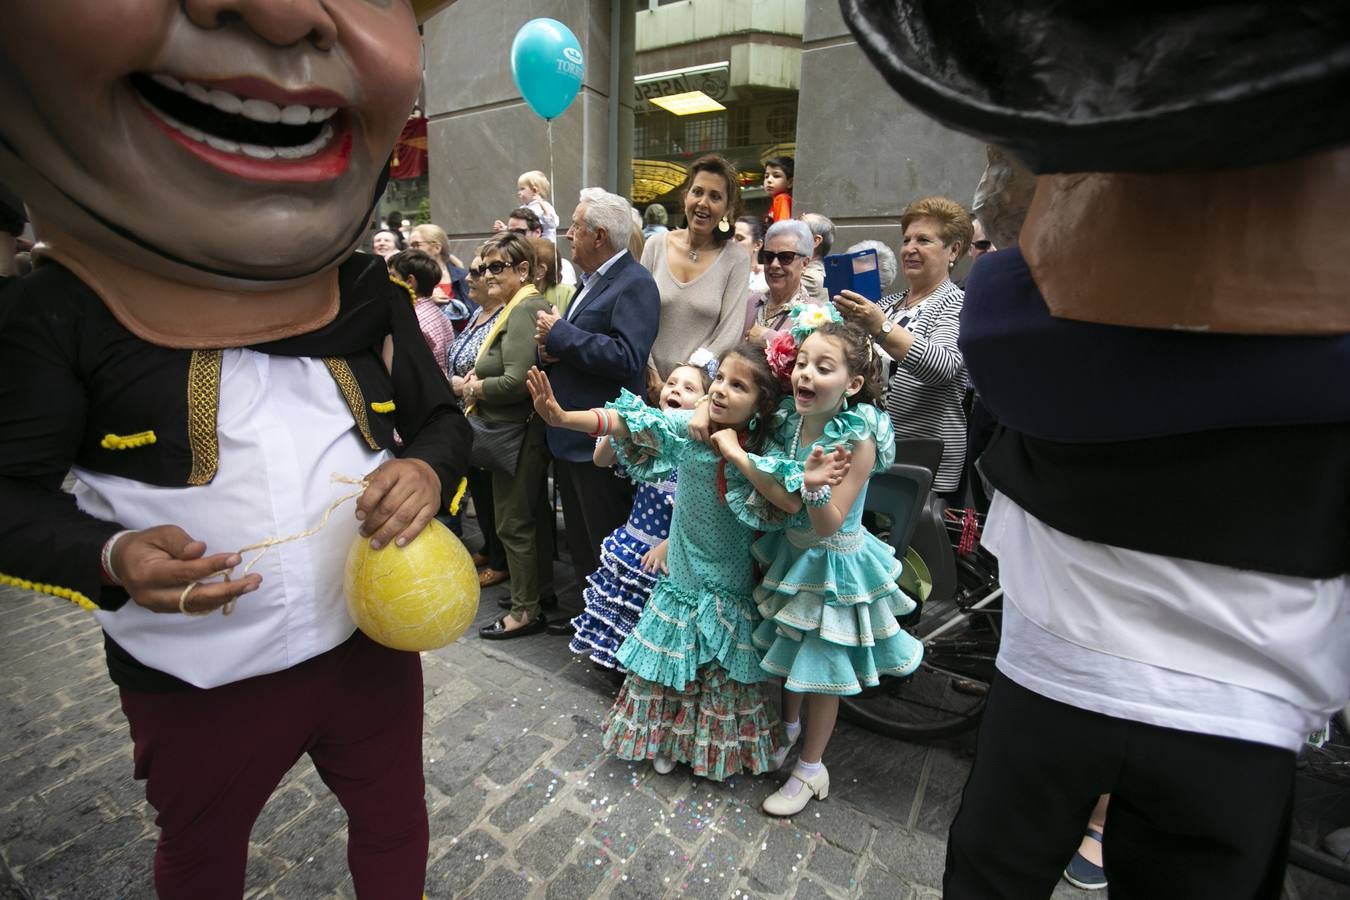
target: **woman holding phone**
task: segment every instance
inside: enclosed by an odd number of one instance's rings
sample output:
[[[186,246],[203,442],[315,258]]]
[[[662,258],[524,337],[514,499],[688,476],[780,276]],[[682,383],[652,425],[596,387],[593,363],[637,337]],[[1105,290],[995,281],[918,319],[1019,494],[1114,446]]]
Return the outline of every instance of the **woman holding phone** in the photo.
[[[941,464],[934,475],[933,490],[954,506],[964,506],[964,498],[958,496],[965,459],[967,430],[963,402],[967,379],[966,368],[958,346],[959,320],[965,293],[950,280],[950,272],[969,246],[973,235],[972,217],[960,204],[943,197],[929,197],[911,203],[902,214],[901,268],[909,288],[874,303],[849,290],[832,298],[842,317],[867,329],[879,350],[889,359],[886,404],[897,437],[938,437],[944,442]]]

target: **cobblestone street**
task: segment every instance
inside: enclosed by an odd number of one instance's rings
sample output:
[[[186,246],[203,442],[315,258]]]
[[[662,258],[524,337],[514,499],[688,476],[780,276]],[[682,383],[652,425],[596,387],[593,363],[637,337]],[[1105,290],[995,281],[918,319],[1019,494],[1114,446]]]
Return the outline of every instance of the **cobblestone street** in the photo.
[[[833,778],[831,795],[789,822],[764,817],[757,805],[779,782],[774,778],[736,778],[724,786],[693,779],[683,767],[670,776],[608,757],[599,744],[599,727],[615,687],[555,636],[540,636],[499,644],[483,642],[472,629],[465,639],[424,657],[426,688],[425,754],[431,833],[427,893],[430,898],[857,897],[902,900],[939,897],[946,833],[966,774],[971,740],[944,747],[917,746],[881,738],[842,722],[826,758]],[[135,898],[152,896],[151,865],[156,833],[139,783],[132,780],[130,741],[114,688],[107,676],[98,629],[91,615],[53,598],[0,588],[0,773],[0,898]],[[254,827],[247,880],[249,898],[354,897],[345,859],[345,816],[306,758],[294,767]],[[478,623],[495,617],[504,586],[485,591]],[[1055,898],[1086,896],[1061,882]],[[1290,898],[1326,895],[1289,891]]]

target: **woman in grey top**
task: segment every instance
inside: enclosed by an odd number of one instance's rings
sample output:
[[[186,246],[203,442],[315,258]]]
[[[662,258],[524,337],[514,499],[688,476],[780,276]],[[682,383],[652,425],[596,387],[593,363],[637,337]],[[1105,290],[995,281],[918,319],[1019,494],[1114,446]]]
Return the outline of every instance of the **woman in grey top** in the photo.
[[[878,349],[890,359],[886,404],[898,437],[939,437],[944,443],[941,463],[934,477],[933,489],[954,505],[965,505],[958,495],[965,458],[966,422],[962,404],[967,383],[966,368],[958,346],[959,322],[964,293],[949,278],[952,268],[969,246],[974,232],[970,214],[954,200],[932,196],[911,203],[901,217],[903,239],[899,260],[909,288],[876,304],[853,292],[845,291],[833,299],[843,318],[857,323],[873,335]]]
[[[686,229],[657,233],[648,240],[640,261],[654,276],[661,298],[660,328],[651,352],[651,362],[661,381],[702,346],[716,355],[738,344],[744,330],[750,259],[733,244],[734,222],[740,206],[740,190],[736,168],[719,155],[701,157],[691,166],[684,190]]]

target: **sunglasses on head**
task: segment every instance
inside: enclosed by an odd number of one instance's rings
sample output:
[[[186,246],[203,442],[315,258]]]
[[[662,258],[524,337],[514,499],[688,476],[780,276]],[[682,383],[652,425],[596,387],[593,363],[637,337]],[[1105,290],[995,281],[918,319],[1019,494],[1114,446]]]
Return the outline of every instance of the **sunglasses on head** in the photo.
[[[468,271],[476,277],[481,277],[487,274],[498,275],[506,269],[511,268],[510,264],[502,261],[494,261],[489,263],[485,263],[476,268],[470,267]]]
[[[806,255],[791,251],[787,251],[775,252],[764,249],[758,250],[758,260],[761,265],[767,265],[776,259],[781,267],[786,267],[790,265],[798,258],[805,258]]]
[[[987,251],[991,249],[992,245],[992,240],[976,240],[972,242],[972,248],[982,251]]]

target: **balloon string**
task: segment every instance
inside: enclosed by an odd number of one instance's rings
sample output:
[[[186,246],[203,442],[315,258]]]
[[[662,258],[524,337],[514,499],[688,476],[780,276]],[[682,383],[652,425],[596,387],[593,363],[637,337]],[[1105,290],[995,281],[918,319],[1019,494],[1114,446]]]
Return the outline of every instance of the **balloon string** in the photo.
[[[346,495],[332,502],[325,511],[320,522],[311,529],[284,537],[274,537],[241,548],[238,552],[241,557],[246,553],[253,550],[261,551],[245,564],[241,574],[246,574],[272,547],[310,537],[324,528],[337,507],[349,500],[360,496],[369,485],[369,480],[353,478],[334,474],[331,478],[331,482],[355,485],[359,485],[361,489]],[[229,579],[229,571],[225,580]]]
[[[549,181],[550,189],[554,203],[555,210],[558,197],[558,189],[554,177],[554,158],[553,135],[553,119],[546,119],[547,141],[549,157]]]

